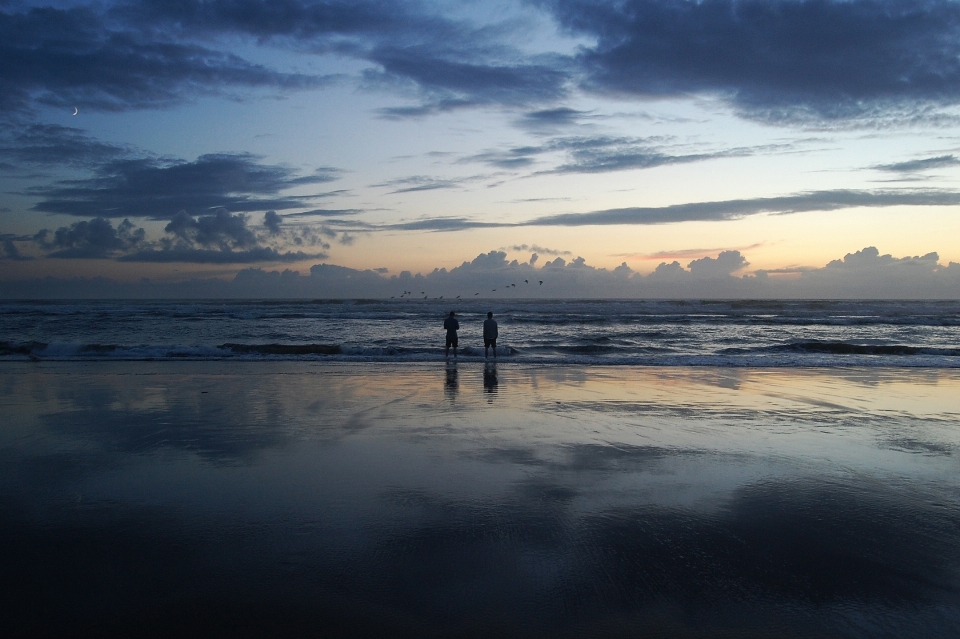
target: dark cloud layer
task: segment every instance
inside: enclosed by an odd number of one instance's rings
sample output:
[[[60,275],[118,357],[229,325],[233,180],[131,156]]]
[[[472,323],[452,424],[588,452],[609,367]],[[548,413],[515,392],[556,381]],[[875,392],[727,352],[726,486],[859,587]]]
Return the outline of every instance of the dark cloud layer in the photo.
[[[519,105],[555,100],[565,94],[569,75],[560,56],[524,56],[509,40],[515,25],[495,29],[442,15],[439,9],[415,2],[286,0],[282,2],[239,0],[161,2],[147,0],[63,9],[53,7],[0,11],[0,57],[2,108],[27,108],[34,102],[109,110],[120,110],[172,105],[198,95],[228,93],[236,89],[301,90],[328,85],[330,77],[286,72],[253,63],[226,49],[225,41],[242,35],[261,45],[319,54],[331,53],[363,60],[372,65],[363,76],[367,84],[389,87],[406,84],[418,91],[421,104],[385,111],[394,117],[414,116],[466,106],[496,103]]]
[[[300,208],[310,203],[311,196],[281,196],[281,191],[299,186],[329,182],[337,177],[334,169],[322,169],[311,175],[301,176],[285,166],[261,164],[255,156],[248,154],[211,154],[201,156],[193,162],[179,160],[167,161],[144,158],[120,159],[99,166],[91,178],[63,181],[51,187],[36,188],[30,193],[41,198],[33,208],[37,211],[87,217],[143,217],[155,219],[171,219],[181,212],[195,215],[220,208],[233,212],[246,212]]]
[[[42,247],[56,249],[46,255],[52,258],[90,259],[105,258],[119,252],[137,248],[145,243],[145,231],[141,228],[137,228],[126,218],[115,229],[108,219],[96,218],[89,221],[76,222],[67,227],[61,227],[54,232],[51,239],[47,239],[50,234],[46,229],[41,231],[34,237]]]
[[[145,231],[126,219],[114,227],[109,219],[99,218],[79,222],[51,231],[44,228],[32,238],[9,238],[4,247],[9,259],[22,259],[14,240],[25,241],[29,239],[45,251],[48,258],[74,259],[114,259],[121,262],[236,264],[296,262],[311,259],[324,259],[328,254],[321,252],[284,252],[265,243],[272,239],[291,242],[299,246],[330,248],[320,237],[322,231],[311,229],[281,229],[281,220],[272,218],[266,236],[257,235],[249,225],[245,214],[233,214],[220,210],[211,215],[194,217],[182,212],[176,215],[164,229],[166,235],[157,241],[147,240]]]
[[[728,99],[750,116],[773,121],[813,118],[826,120],[880,116],[888,108],[908,116],[922,104],[957,104],[960,98],[960,5],[948,0],[708,0],[699,3],[682,0],[544,0],[538,4],[550,11],[565,30],[597,39],[579,55],[588,86],[601,91],[640,97],[684,96],[693,93],[712,93]]]
[[[582,114],[562,104],[572,86],[641,99],[709,94],[730,101],[745,115],[769,121],[936,118],[928,109],[960,102],[960,6],[948,0],[622,0],[541,0],[535,3],[568,33],[589,39],[577,55],[523,52],[531,26],[520,23],[478,24],[428,3],[318,0],[183,0],[176,2],[144,0],[81,7],[16,9],[13,4],[0,11],[0,108],[11,111],[42,104],[113,111],[172,105],[198,96],[256,89],[283,92],[323,87],[332,78],[274,69],[236,55],[238,36],[255,45],[314,54],[336,54],[368,63],[361,81],[414,98],[416,102],[383,110],[388,117],[417,117],[464,107],[494,104],[531,109],[518,124],[530,128],[572,123]]]
[[[155,29],[135,29],[121,21],[110,19],[93,7],[54,8],[42,7],[18,12],[12,9],[0,10],[0,107],[6,111],[27,108],[34,102],[65,107],[75,106],[111,111],[171,105],[200,95],[220,93],[234,87],[286,90],[321,86],[326,79],[276,71],[247,61],[233,54],[166,37]]]

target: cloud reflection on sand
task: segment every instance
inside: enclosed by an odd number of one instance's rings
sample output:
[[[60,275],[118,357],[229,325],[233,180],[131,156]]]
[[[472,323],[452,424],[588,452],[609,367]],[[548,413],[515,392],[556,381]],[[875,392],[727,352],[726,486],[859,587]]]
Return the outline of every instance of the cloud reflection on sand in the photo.
[[[960,507],[956,469],[958,372],[582,368],[562,370],[487,363],[403,366],[167,362],[157,363],[8,365],[0,370],[0,403],[13,420],[0,431],[0,557],[6,599],[0,610],[15,628],[51,632],[79,626],[124,632],[224,628],[241,635],[266,631],[295,634],[340,628],[341,634],[658,635],[738,633],[867,636],[880,627],[895,635],[951,634],[960,629]]]

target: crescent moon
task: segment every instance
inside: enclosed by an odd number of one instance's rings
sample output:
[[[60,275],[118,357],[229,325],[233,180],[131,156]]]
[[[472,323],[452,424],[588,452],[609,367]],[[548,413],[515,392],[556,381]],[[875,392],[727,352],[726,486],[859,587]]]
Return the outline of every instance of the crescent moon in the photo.
[[[74,108],[73,114],[75,117],[78,113],[78,110],[75,106]]]

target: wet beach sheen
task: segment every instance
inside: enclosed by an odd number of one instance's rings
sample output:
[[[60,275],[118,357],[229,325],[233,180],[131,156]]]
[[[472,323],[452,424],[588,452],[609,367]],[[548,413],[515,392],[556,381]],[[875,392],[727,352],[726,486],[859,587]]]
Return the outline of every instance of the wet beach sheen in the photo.
[[[150,362],[3,362],[0,372],[0,613],[6,636],[166,636],[202,632],[209,636],[625,636],[931,637],[960,635],[960,369],[547,366],[501,363]]]

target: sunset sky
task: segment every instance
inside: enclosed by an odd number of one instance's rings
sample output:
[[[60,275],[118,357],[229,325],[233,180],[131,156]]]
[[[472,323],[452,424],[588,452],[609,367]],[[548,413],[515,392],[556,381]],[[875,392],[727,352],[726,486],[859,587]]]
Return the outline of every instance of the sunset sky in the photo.
[[[601,0],[397,2],[282,0],[144,0],[89,2],[0,0],[0,282],[99,276],[122,282],[232,278],[243,269],[308,272],[321,262],[389,276],[456,268],[483,255],[529,267],[582,265],[644,278],[658,268],[685,276],[764,277],[787,283],[836,264],[858,264],[874,275],[890,265],[923,271],[922,278],[959,280],[960,217],[960,3],[953,1]],[[891,291],[906,280],[887,269]]]

